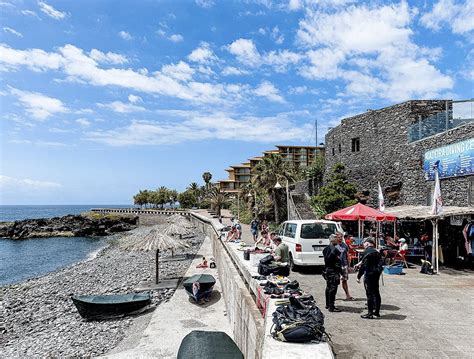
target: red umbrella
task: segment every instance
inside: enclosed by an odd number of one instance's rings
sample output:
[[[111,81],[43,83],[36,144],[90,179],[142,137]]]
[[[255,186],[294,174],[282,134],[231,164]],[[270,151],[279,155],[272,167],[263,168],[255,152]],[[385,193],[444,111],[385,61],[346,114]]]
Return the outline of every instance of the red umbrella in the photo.
[[[377,210],[359,203],[354,205],[337,211],[326,215],[325,218],[331,220],[352,220],[375,221],[396,221],[397,217]]]
[[[360,225],[362,223],[359,221],[375,221],[379,222],[384,221],[390,221],[395,222],[397,219],[397,217],[377,210],[359,203],[354,205],[337,211],[326,215],[325,218],[331,220],[354,220],[358,221],[358,235],[360,239],[361,237],[360,233],[361,231]],[[378,232],[378,226],[377,229]]]

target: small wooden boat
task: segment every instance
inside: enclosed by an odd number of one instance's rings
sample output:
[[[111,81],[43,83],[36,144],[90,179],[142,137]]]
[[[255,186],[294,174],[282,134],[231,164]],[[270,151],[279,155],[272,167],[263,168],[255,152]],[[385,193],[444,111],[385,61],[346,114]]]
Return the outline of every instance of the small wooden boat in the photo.
[[[86,319],[104,319],[131,314],[145,309],[151,302],[151,293],[128,293],[130,294],[112,295],[96,295],[72,296],[71,298],[81,316]]]
[[[233,340],[225,332],[211,331],[191,331],[182,341],[178,352],[177,359],[214,359],[218,358],[233,359],[244,359],[243,354]]]

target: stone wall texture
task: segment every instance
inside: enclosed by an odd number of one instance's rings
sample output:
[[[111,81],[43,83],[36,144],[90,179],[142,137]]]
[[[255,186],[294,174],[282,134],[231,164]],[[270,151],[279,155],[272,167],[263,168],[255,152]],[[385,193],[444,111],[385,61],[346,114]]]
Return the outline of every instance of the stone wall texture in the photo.
[[[334,164],[341,161],[345,166],[350,180],[357,185],[358,190],[368,195],[368,204],[376,206],[378,199],[377,181],[380,181],[387,206],[404,205],[428,205],[431,197],[431,192],[434,185],[434,181],[426,181],[422,167],[424,154],[428,150],[444,146],[474,137],[474,122],[412,143],[408,143],[408,127],[421,116],[428,116],[445,110],[446,100],[422,101],[410,101],[378,110],[370,110],[362,114],[342,120],[341,124],[328,132],[326,136],[326,176]],[[460,206],[468,206],[470,183],[474,176],[441,179],[441,189],[445,205]],[[352,152],[352,138],[359,138],[360,144],[360,151]]]

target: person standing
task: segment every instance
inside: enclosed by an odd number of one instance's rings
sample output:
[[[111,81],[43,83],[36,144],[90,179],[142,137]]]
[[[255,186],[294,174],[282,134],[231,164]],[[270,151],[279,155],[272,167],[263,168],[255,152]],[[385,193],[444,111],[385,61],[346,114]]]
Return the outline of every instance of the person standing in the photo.
[[[380,318],[381,297],[379,287],[379,279],[382,272],[382,259],[381,254],[374,248],[375,242],[371,239],[369,239],[364,242],[364,248],[365,248],[358,272],[357,278],[357,282],[360,283],[360,278],[364,275],[364,284],[366,292],[368,308],[368,313],[360,316],[361,318],[368,319]]]
[[[326,302],[326,308],[331,312],[340,312],[341,310],[335,306],[335,300],[338,286],[340,282],[341,267],[340,252],[336,247],[337,242],[334,233],[330,237],[330,244],[324,248],[323,252],[325,267],[323,274],[327,284],[325,292]]]
[[[345,242],[344,243],[344,238],[343,233],[337,231],[336,236],[336,248],[340,251],[341,271],[341,285],[346,295],[346,300],[353,300],[353,297],[350,295],[348,287],[349,267],[349,263],[348,254],[349,248]]]
[[[254,218],[250,224],[251,234],[252,232],[253,239],[255,242],[257,241],[259,225],[259,222],[257,218]]]

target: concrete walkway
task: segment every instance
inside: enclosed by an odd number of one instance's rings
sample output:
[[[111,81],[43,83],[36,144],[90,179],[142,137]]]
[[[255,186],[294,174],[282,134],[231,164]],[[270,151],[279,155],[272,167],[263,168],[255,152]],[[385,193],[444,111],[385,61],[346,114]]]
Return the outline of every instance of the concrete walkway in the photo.
[[[363,285],[356,282],[356,274],[351,274],[349,280],[349,288],[356,301],[345,301],[344,291],[339,286],[336,305],[344,311],[340,313],[329,313],[324,307],[324,293],[326,284],[321,275],[322,268],[310,267],[290,274],[290,278],[298,280],[302,289],[314,296],[318,305],[325,315],[326,330],[332,335],[333,349],[337,358],[474,358],[474,347],[472,343],[474,323],[474,273],[470,272],[455,271],[450,269],[442,270],[440,275],[431,276],[418,273],[420,268],[405,269],[406,275],[384,275],[384,286],[381,286],[382,304],[381,312],[382,316],[380,320],[365,320],[359,317],[365,312],[365,293]],[[242,238],[246,243],[253,243],[249,226],[244,224]]]
[[[187,293],[182,287],[178,288],[172,298],[166,303],[160,304],[154,312],[148,326],[143,333],[136,347],[129,348],[119,353],[107,355],[103,358],[176,358],[182,339],[193,330],[224,331],[232,337],[231,329],[226,316],[225,304],[221,294],[220,284],[217,269],[201,269],[196,267],[202,260],[203,255],[208,260],[212,255],[210,239],[206,238],[185,276],[187,277],[197,274],[207,273],[213,275],[217,280],[211,301],[203,305],[198,305],[190,299]]]

